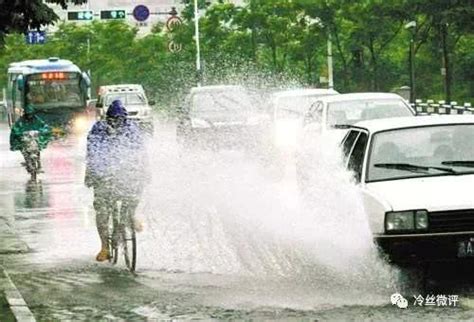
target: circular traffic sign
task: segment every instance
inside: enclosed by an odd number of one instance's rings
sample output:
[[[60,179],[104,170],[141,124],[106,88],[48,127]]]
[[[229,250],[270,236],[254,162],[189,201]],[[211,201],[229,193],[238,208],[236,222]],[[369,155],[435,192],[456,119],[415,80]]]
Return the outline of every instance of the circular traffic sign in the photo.
[[[148,8],[144,5],[137,5],[133,10],[133,15],[136,20],[142,22],[148,19],[150,12]]]
[[[166,23],[166,27],[168,31],[170,31],[174,30],[174,29],[182,24],[182,21],[180,17],[176,16],[171,16],[171,17],[167,19]]]
[[[175,53],[180,52],[182,49],[182,45],[180,43],[176,43],[172,41],[170,41],[168,45],[168,48],[170,52]]]

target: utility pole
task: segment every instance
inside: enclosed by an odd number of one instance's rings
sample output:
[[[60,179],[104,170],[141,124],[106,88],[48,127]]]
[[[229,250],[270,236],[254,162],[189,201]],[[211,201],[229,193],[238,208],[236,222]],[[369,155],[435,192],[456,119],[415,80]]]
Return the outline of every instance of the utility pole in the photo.
[[[410,103],[415,103],[416,96],[415,85],[415,63],[414,65],[415,57],[415,47],[414,49],[415,41],[416,25],[416,21],[411,21],[405,25],[405,29],[409,29],[411,33],[410,43],[409,50],[409,59],[410,81]]]
[[[201,63],[200,54],[200,50],[199,29],[199,20],[198,1],[194,0],[194,11],[195,29],[195,33],[196,53],[196,71],[198,79],[198,86],[201,86],[202,78]]]
[[[328,29],[327,51],[327,55],[328,75],[328,87],[329,89],[333,89],[334,85],[333,76],[333,66],[332,51],[332,47],[331,32],[329,28]]]

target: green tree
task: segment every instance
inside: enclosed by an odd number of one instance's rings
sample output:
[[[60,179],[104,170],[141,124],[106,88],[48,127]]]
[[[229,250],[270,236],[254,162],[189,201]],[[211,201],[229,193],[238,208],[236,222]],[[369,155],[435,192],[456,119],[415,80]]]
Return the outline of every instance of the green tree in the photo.
[[[16,32],[24,33],[29,29],[37,29],[44,25],[48,25],[54,23],[59,18],[52,9],[41,0],[16,1],[6,0],[0,0],[0,47],[4,46],[4,39],[6,34]],[[58,4],[67,9],[67,3],[81,4],[87,2],[87,0],[48,0],[45,2]]]

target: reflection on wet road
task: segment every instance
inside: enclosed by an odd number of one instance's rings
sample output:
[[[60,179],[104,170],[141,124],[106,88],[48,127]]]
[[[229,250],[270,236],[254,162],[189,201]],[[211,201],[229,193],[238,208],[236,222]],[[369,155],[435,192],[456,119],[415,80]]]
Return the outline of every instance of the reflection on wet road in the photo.
[[[341,202],[339,192],[329,188],[324,202],[311,211],[326,214],[334,219],[323,227],[319,217],[301,207],[291,174],[281,181],[270,179],[263,166],[240,153],[224,152],[216,156],[210,152],[191,157],[185,155],[175,146],[173,125],[157,124],[155,137],[150,144],[153,172],[153,183],[148,187],[138,211],[145,224],[145,231],[138,236],[139,251],[137,276],[129,274],[122,265],[116,266],[94,262],[94,257],[99,248],[99,241],[96,233],[91,191],[83,185],[85,137],[74,137],[51,145],[43,156],[44,172],[37,183],[29,182],[25,171],[20,167],[21,155],[8,151],[8,127],[0,123],[0,197],[5,209],[1,209],[13,223],[22,240],[28,244],[30,253],[2,255],[1,259],[38,320],[64,319],[79,320],[113,319],[138,320],[181,319],[226,319],[339,320],[364,319],[377,321],[391,319],[473,319],[473,276],[468,267],[461,272],[450,266],[433,269],[432,282],[437,292],[460,295],[460,307],[413,307],[411,297],[409,309],[402,311],[390,304],[390,295],[398,289],[394,276],[396,272],[375,257],[368,233],[361,223],[359,206],[348,189]],[[344,215],[348,222],[340,227]]]

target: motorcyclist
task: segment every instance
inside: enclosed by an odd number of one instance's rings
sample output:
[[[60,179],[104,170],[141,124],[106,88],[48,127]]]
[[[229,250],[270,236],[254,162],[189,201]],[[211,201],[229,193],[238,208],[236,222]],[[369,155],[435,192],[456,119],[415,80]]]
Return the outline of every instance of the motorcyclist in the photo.
[[[34,107],[30,104],[25,106],[23,115],[16,121],[12,127],[10,135],[10,150],[15,151],[19,150],[23,155],[25,159],[25,163],[28,164],[29,152],[25,150],[25,145],[23,141],[23,134],[28,131],[38,131],[38,145],[40,150],[45,149],[47,145],[52,138],[52,133],[50,128],[39,116],[35,115]],[[40,151],[38,151],[37,159],[40,160]],[[38,166],[41,166],[40,162]]]
[[[87,139],[87,151],[85,185],[94,189],[94,207],[96,214],[96,222],[102,248],[96,257],[96,261],[104,261],[109,258],[108,241],[108,227],[109,217],[117,208],[117,200],[122,202],[121,213],[127,212],[133,217],[141,195],[144,185],[147,181],[147,158],[144,143],[144,137],[137,123],[127,117],[128,113],[120,100],[114,100],[107,110],[105,121],[97,121],[89,132]],[[139,230],[136,224],[134,229]]]

